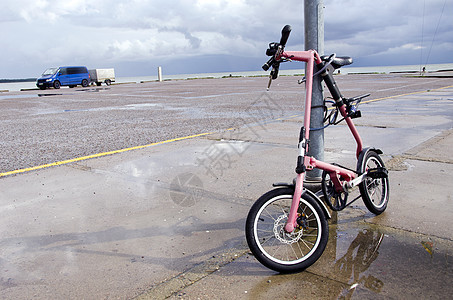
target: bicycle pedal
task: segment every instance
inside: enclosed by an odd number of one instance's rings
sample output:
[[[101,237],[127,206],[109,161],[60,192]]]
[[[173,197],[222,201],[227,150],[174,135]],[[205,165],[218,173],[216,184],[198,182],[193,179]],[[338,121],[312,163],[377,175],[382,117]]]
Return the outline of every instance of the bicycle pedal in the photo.
[[[387,178],[388,176],[388,171],[386,168],[382,167],[376,167],[378,168],[374,168],[368,169],[367,174],[367,176],[374,179]]]

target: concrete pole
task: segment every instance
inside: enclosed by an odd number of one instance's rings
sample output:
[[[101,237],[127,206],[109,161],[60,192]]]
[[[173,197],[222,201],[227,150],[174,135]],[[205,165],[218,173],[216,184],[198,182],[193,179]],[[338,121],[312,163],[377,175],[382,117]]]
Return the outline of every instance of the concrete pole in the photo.
[[[158,81],[161,82],[162,82],[162,69],[160,65],[158,68]]]
[[[323,15],[324,5],[323,0],[304,0],[305,50],[315,49],[320,55],[324,54],[324,19]],[[322,106],[323,104],[323,93],[320,76],[315,76],[313,83],[312,105],[310,127],[313,128],[319,128],[323,126],[324,111]],[[324,130],[319,130],[315,131],[310,131],[310,141],[308,155],[312,156],[319,160],[324,160]],[[313,169],[315,170],[307,172],[307,182],[320,183],[321,179],[322,171],[317,169]]]

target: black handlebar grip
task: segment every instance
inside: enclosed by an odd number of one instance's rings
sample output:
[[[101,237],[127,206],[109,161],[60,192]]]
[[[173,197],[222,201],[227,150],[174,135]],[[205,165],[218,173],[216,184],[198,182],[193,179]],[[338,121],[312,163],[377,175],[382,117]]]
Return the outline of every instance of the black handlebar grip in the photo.
[[[290,25],[286,25],[282,30],[282,34],[280,42],[280,45],[285,46],[287,41],[289,37],[289,35],[292,29]]]
[[[274,59],[275,58],[271,57],[268,62],[265,63],[262,67],[263,70],[266,71],[271,67],[274,61]]]

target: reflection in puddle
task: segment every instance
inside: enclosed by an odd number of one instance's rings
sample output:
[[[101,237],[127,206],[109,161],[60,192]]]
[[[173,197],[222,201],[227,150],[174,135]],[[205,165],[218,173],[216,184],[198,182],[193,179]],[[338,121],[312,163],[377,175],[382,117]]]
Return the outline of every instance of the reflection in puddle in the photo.
[[[337,276],[341,276],[344,280],[349,279],[348,283],[352,284],[348,290],[344,291],[340,294],[348,299],[352,294],[357,286],[360,285],[374,292],[379,293],[381,290],[384,284],[381,280],[371,275],[367,275],[363,274],[371,265],[375,261],[379,254],[378,250],[384,237],[382,233],[368,229],[360,231],[350,245],[346,253],[339,259],[335,263],[334,268]]]
[[[334,226],[330,226],[329,242],[325,251],[319,260],[314,265],[303,272],[295,274],[274,275],[263,279],[258,285],[254,287],[249,295],[253,299],[257,299],[267,294],[271,295],[279,289],[279,294],[284,298],[294,298],[298,291],[303,291],[300,295],[305,298],[351,299],[358,288],[362,291],[366,290],[372,294],[380,293],[384,287],[384,283],[377,274],[370,274],[369,270],[379,255],[379,249],[384,239],[384,234],[379,229],[367,228],[356,228],[343,231]]]
[[[247,261],[252,267],[245,271],[248,275],[253,269],[259,280],[247,286],[247,292],[249,299],[270,298],[297,299],[301,298],[332,299],[374,299],[378,298],[439,299],[450,299],[453,292],[452,284],[445,284],[453,281],[453,243],[449,240],[376,225],[353,221],[329,226],[329,242],[324,253],[318,261],[304,272],[280,275],[268,270],[255,261],[253,257],[249,257]],[[239,274],[243,271],[238,269]]]
[[[432,258],[433,255],[433,243],[431,242],[426,241],[422,241],[421,243],[425,250],[429,253]]]

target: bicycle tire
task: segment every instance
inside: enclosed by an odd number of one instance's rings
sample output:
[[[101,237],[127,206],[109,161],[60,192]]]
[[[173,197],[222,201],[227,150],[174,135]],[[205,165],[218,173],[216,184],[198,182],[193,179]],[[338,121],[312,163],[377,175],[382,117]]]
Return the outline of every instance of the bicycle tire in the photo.
[[[385,211],[388,203],[389,197],[389,182],[388,177],[375,179],[367,177],[363,182],[359,184],[360,193],[364,202],[364,203],[369,211],[377,215],[378,215]],[[365,173],[368,169],[372,168],[381,167],[385,167],[383,161],[377,153],[373,151],[369,151],[365,156],[362,164],[360,168],[360,173]]]
[[[317,201],[307,193],[303,193],[300,202],[299,209],[298,226],[291,234],[285,233],[284,228],[289,212],[294,190],[293,188],[279,188],[270,191],[260,197],[252,206],[247,217],[245,230],[247,243],[251,251],[257,260],[265,266],[275,271],[282,273],[292,273],[302,271],[316,262],[322,254],[327,244],[328,238],[328,224],[326,216]]]

